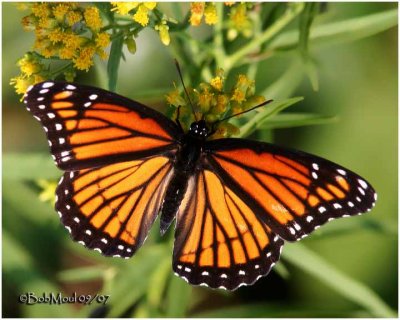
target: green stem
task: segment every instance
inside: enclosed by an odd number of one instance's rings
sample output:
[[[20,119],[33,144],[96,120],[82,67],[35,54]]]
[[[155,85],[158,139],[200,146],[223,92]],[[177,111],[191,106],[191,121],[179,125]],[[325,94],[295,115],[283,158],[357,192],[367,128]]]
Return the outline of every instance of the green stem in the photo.
[[[226,68],[230,69],[237,65],[238,61],[239,61],[245,56],[256,50],[265,42],[271,40],[275,36],[286,26],[295,18],[297,17],[304,7],[304,3],[292,3],[288,8],[281,18],[278,20],[261,34],[260,36],[255,38],[240,49],[231,55],[226,59],[225,66]]]
[[[223,4],[222,2],[218,2],[215,4],[216,8],[217,15],[218,17],[217,22],[214,27],[214,36],[213,40],[214,44],[214,55],[216,63],[217,68],[220,67],[225,68],[224,64],[226,53],[225,55],[225,51],[223,43],[223,34],[222,30],[223,24]]]

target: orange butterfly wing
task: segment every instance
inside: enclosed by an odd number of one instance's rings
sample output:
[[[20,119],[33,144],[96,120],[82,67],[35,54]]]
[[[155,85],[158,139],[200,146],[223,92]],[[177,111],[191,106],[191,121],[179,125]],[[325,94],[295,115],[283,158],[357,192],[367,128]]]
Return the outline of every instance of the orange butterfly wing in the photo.
[[[190,283],[197,285],[205,285],[214,288],[222,288],[234,291],[238,286],[252,284],[260,277],[267,274],[271,268],[279,258],[283,242],[267,225],[260,220],[245,202],[213,172],[207,168],[200,171],[189,179],[189,186],[181,205],[177,217],[173,262],[174,272]]]
[[[151,156],[163,153],[176,148],[176,140],[180,133],[176,124],[158,112],[139,103],[107,91],[91,87],[65,83],[56,83],[47,81],[33,86],[23,98],[27,108],[42,125],[46,133],[53,157],[58,167],[64,170],[76,170]]]
[[[173,171],[171,162],[169,157],[161,156],[155,156],[150,158],[113,164],[97,168],[66,172],[61,179],[56,192],[56,208],[62,221],[74,240],[107,256],[131,257],[143,243],[160,209],[170,179]]]
[[[237,193],[240,198],[253,209],[258,218],[266,224],[283,239],[291,241],[299,240],[321,225],[334,218],[359,214],[370,210],[376,200],[376,194],[371,185],[351,171],[324,159],[298,151],[293,151],[269,144],[249,140],[235,139],[222,139],[208,142],[206,148],[207,160],[224,182]]]

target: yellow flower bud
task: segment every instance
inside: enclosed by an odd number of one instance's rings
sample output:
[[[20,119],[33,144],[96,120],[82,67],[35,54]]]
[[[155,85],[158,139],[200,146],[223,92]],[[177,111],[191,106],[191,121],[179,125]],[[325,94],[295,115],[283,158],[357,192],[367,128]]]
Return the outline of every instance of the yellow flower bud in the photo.
[[[170,44],[169,26],[165,23],[167,23],[166,21],[162,21],[162,23],[158,25],[155,26],[155,30],[159,32],[159,35],[162,43],[167,46]]]
[[[136,42],[134,38],[132,37],[128,38],[127,37],[124,41],[128,49],[128,50],[131,54],[135,54],[136,52]]]

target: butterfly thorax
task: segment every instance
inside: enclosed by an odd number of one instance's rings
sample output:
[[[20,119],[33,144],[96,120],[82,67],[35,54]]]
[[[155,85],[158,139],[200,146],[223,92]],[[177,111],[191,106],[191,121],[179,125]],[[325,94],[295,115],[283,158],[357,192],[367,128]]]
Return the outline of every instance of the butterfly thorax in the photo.
[[[174,164],[174,172],[167,189],[165,199],[161,209],[160,230],[163,235],[172,222],[176,215],[185,193],[187,189],[190,176],[195,173],[199,162],[204,144],[209,134],[206,124],[204,120],[200,120],[200,121],[192,123],[188,132],[182,135],[179,147]]]

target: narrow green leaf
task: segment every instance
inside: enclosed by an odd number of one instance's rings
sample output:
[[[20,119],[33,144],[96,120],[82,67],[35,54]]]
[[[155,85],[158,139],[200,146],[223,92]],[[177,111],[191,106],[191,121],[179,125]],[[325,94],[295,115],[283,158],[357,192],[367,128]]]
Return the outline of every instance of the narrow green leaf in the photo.
[[[281,305],[265,303],[255,303],[251,304],[243,304],[232,306],[219,308],[214,310],[209,310],[196,313],[192,317],[199,318],[322,318],[327,317],[331,318],[338,317],[345,318],[360,317],[367,317],[370,315],[362,312],[363,311],[343,310],[337,310],[333,311],[325,308],[320,308],[316,306]]]
[[[319,4],[315,2],[307,2],[304,7],[303,11],[300,15],[299,28],[299,49],[302,55],[306,58],[308,57],[308,45],[310,30],[312,24],[314,19],[318,13]]]
[[[160,307],[164,291],[168,281],[168,279],[171,274],[171,257],[167,256],[164,260],[160,262],[158,266],[153,273],[150,279],[150,285],[148,288],[147,294],[148,304],[154,309],[158,308]]]
[[[110,292],[110,310],[108,316],[111,317],[120,317],[132,306],[139,301],[140,298],[144,297],[150,284],[150,276],[160,262],[164,260],[166,256],[170,256],[170,248],[164,245],[154,245],[150,247],[148,245],[147,248],[136,253],[135,258],[128,262],[124,261],[116,277]]]
[[[387,236],[391,236],[395,237],[398,235],[397,224],[386,221],[383,221],[370,218],[369,219],[363,218],[365,219],[348,219],[345,223],[339,222],[339,221],[333,224],[328,224],[324,229],[324,231],[314,238],[317,239],[322,237],[324,238],[332,236],[337,236],[342,234],[346,234],[353,233],[357,231],[365,231],[374,232],[379,234],[383,234]],[[310,238],[309,241],[313,241]]]
[[[302,100],[303,100],[303,97],[296,97],[288,99],[281,101],[275,101],[267,105],[264,110],[260,112],[252,118],[240,128],[240,137],[246,137],[252,133],[264,123],[267,119],[276,114],[289,107]]]
[[[117,83],[119,66],[122,54],[123,42],[123,34],[118,34],[120,35],[115,36],[112,42],[107,68],[109,80],[108,85],[110,91],[115,91]]]
[[[290,277],[290,273],[286,267],[283,262],[279,262],[274,268],[274,271],[278,273],[283,279],[288,280]]]
[[[265,130],[284,128],[289,128],[302,126],[317,125],[332,123],[336,122],[339,119],[335,116],[325,116],[317,114],[307,113],[280,113],[272,117],[263,123],[259,128]]]
[[[376,13],[365,16],[350,19],[338,22],[329,23],[324,25],[320,25],[316,28],[312,29],[310,35],[310,40],[309,44],[315,45],[328,44],[333,44],[346,42],[350,42],[371,36],[389,29],[397,25],[398,21],[398,9],[393,9],[382,12]],[[288,50],[295,49],[297,45],[299,37],[299,32],[298,30],[283,32],[273,40],[267,50]]]
[[[57,276],[60,281],[71,282],[75,282],[90,281],[94,280],[103,279],[104,277],[104,273],[106,272],[105,268],[104,268],[97,266],[91,266],[87,267],[84,267],[64,270],[60,272],[59,272]]]
[[[349,300],[359,305],[376,317],[389,317],[393,318],[397,317],[396,312],[389,307],[374,291],[365,285],[353,279],[340,271],[303,245],[299,243],[287,245],[283,253],[282,258],[300,268],[312,276],[317,278],[331,288]]]
[[[173,318],[179,318],[187,316],[187,311],[190,300],[192,290],[191,286],[180,278],[172,274],[171,279],[167,293],[167,300],[166,317]]]

